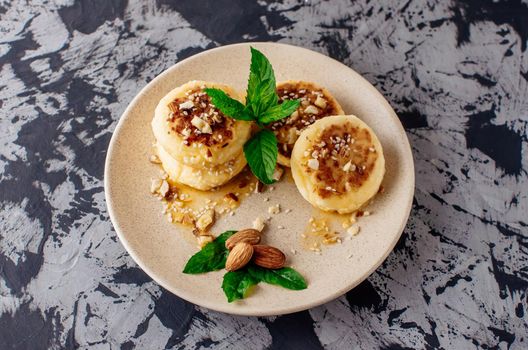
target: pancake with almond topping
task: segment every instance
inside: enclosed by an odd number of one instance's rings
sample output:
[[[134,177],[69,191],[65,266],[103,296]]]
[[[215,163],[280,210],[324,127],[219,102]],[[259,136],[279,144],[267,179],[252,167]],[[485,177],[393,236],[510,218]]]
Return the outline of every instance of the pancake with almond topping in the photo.
[[[247,163],[244,154],[240,154],[231,160],[219,165],[207,167],[195,167],[181,163],[175,159],[158,143],[156,146],[157,153],[163,167],[170,179],[178,183],[186,185],[197,189],[206,191],[222,185],[226,183],[231,179],[242,171]]]
[[[290,158],[294,145],[300,134],[304,129],[318,120],[327,116],[344,114],[342,108],[328,90],[313,83],[302,81],[287,81],[277,84],[277,92],[280,102],[289,99],[300,99],[301,103],[298,109],[290,116],[273,123],[268,126],[274,132],[277,137],[279,150],[278,159],[278,163],[285,166],[290,166]]]
[[[152,121],[152,129],[157,141],[171,157],[183,164],[198,167],[209,167],[225,163],[242,154],[244,143],[249,139],[251,130],[251,122],[235,120],[225,115],[211,104],[209,96],[203,91],[206,87],[221,89],[234,99],[242,100],[239,94],[229,86],[210,82],[198,81],[191,81],[169,92],[159,103],[155,110],[155,115]]]
[[[326,211],[336,211],[340,213],[348,213],[358,210],[370,200],[379,190],[385,171],[385,161],[381,144],[371,128],[358,118],[352,115],[329,116],[316,122],[302,132],[292,151],[291,162],[292,173],[296,186],[304,198],[314,206]]]

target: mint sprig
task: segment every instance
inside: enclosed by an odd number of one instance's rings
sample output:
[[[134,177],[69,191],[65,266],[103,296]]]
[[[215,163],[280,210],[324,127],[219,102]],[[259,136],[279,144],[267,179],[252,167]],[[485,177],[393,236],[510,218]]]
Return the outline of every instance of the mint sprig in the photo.
[[[292,290],[301,290],[307,288],[307,284],[302,275],[292,268],[288,267],[273,270],[264,268],[250,263],[240,270],[227,272],[224,276],[222,286],[221,286],[229,302],[245,298],[248,294],[252,287],[261,282],[280,286]],[[217,237],[214,241],[207,244],[198,252],[191,257],[184,268],[183,273],[190,274],[198,274],[220,270],[224,268],[229,251],[225,246],[226,240],[237,231],[226,231]]]
[[[253,121],[262,129],[244,144],[244,153],[251,170],[258,179],[267,185],[274,182],[272,175],[275,168],[278,154],[277,140],[274,134],[268,130],[264,129],[265,125],[279,120],[289,116],[298,108],[300,100],[287,100],[279,104],[279,100],[276,91],[276,81],[272,66],[268,59],[259,51],[251,47],[251,58],[250,71],[246,93],[245,105],[230,97],[223,90],[209,88],[204,90],[210,97],[212,102],[223,114],[238,120]]]

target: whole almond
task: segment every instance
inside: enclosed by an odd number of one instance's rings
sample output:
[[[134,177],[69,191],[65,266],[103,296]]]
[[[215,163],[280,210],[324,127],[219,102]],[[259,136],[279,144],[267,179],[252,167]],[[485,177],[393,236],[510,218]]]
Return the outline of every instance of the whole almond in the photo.
[[[266,245],[253,245],[253,256],[252,261],[257,265],[265,268],[272,269],[278,269],[283,267],[285,263],[286,258],[284,253],[278,249],[274,247]]]
[[[254,250],[252,245],[244,242],[236,244],[230,252],[227,258],[225,267],[227,271],[234,271],[242,268],[251,260]]]
[[[227,239],[225,243],[225,247],[230,250],[238,243],[243,242],[247,243],[252,245],[260,243],[260,232],[254,229],[245,229],[240,231],[239,231]]]

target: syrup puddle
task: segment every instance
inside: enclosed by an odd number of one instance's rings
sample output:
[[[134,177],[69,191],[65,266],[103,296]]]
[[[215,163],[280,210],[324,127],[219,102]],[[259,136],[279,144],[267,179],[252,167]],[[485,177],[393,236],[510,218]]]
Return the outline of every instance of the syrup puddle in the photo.
[[[239,174],[225,185],[219,187],[209,191],[203,191],[192,188],[188,186],[176,183],[167,178],[166,180],[169,185],[169,193],[162,199],[163,205],[163,212],[166,216],[168,221],[178,227],[187,241],[194,244],[198,237],[199,244],[204,244],[213,239],[207,229],[201,230],[198,229],[200,220],[203,216],[210,216],[210,224],[206,226],[206,229],[225,216],[234,214],[234,210],[239,207],[243,199],[249,196],[255,189],[257,181],[253,174],[246,168]]]

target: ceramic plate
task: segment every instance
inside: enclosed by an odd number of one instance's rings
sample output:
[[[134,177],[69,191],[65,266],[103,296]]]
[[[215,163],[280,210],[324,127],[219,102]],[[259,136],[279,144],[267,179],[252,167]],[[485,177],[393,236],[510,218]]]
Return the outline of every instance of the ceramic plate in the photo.
[[[140,267],[159,284],[180,297],[198,305],[228,313],[244,315],[274,315],[294,312],[310,308],[331,300],[347,292],[369,276],[384,260],[394,247],[404,228],[410,211],[414,189],[414,168],[410,146],[403,127],[389,104],[375,88],[352,69],[324,55],[299,47],[273,43],[243,43],[209,50],[179,62],[150,82],[132,101],[120,119],[110,143],[105,166],[105,194],[110,217],[121,242]],[[148,162],[154,136],[149,125],[158,101],[170,90],[190,80],[202,80],[226,83],[241,91],[246,87],[250,61],[250,44],[262,51],[271,61],[278,81],[293,79],[312,81],[327,88],[339,102],[347,114],[354,114],[366,122],[375,132],[383,145],[386,161],[386,173],[383,185],[385,190],[368,209],[374,214],[360,219],[361,233],[352,239],[325,249],[321,256],[303,249],[300,237],[315,210],[301,197],[292,181],[282,181],[277,184],[275,190],[266,194],[270,201],[264,202],[261,195],[252,195],[244,200],[234,216],[225,216],[215,224],[213,231],[216,235],[227,229],[240,229],[252,226],[252,221],[267,210],[270,205],[280,203],[282,207],[293,209],[289,214],[283,211],[271,220],[265,234],[265,242],[280,248],[288,254],[287,264],[298,270],[307,280],[308,288],[301,291],[292,291],[262,283],[257,286],[249,298],[228,304],[221,288],[224,271],[215,272],[202,275],[186,275],[181,272],[188,258],[197,251],[196,244],[183,238],[183,234],[175,225],[168,222],[162,213],[162,203],[149,193],[151,178],[159,178],[159,169]],[[292,248],[299,252],[295,256],[289,252]]]

